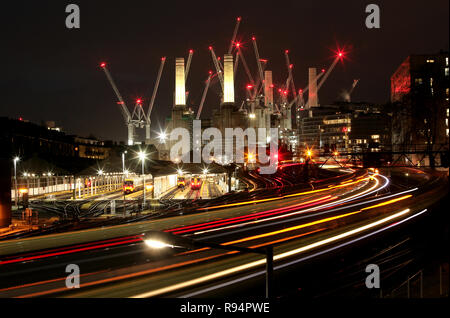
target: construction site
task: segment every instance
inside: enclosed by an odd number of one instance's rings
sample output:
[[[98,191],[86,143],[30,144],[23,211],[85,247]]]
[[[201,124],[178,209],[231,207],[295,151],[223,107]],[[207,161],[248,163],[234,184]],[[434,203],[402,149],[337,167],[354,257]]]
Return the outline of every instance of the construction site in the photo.
[[[224,137],[226,128],[240,128],[244,131],[248,128],[278,128],[278,146],[287,148],[292,154],[292,158],[299,159],[307,148],[320,145],[304,137],[312,131],[307,132],[307,124],[322,108],[319,102],[319,93],[333,71],[345,57],[345,51],[338,48],[331,64],[327,69],[312,66],[308,68],[308,83],[302,86],[295,82],[293,74],[294,64],[291,60],[289,49],[280,50],[280,55],[284,55],[286,69],[271,70],[270,58],[259,51],[257,39],[254,35],[250,40],[253,50],[243,51],[241,42],[237,41],[242,17],[237,17],[227,50],[221,54],[216,53],[213,46],[208,47],[211,57],[210,65],[213,69],[205,75],[204,87],[198,107],[188,106],[189,93],[186,89],[186,84],[189,80],[189,73],[195,71],[190,68],[195,51],[189,48],[187,58],[181,57],[170,58],[162,57],[148,105],[140,98],[132,101],[134,105],[132,112],[116,85],[110,70],[110,65],[102,61],[100,65],[115,94],[116,101],[123,116],[129,146],[140,144],[154,144],[159,153],[159,160],[170,160],[170,148],[176,143],[168,138],[175,128],[185,128],[193,135],[193,120],[201,120],[201,131],[211,127],[219,129]],[[156,107],[168,107],[155,102],[166,62],[175,64],[175,76],[165,75],[166,80],[174,81],[173,105],[170,105],[171,115],[166,119],[164,128],[157,130],[152,126],[151,120],[152,110]],[[247,84],[244,92],[238,92],[246,98],[236,100],[235,84],[238,68],[244,68]],[[220,99],[211,105],[204,105],[209,89],[215,85],[220,88]],[[351,95],[359,80],[355,79],[349,89],[345,91],[344,102],[350,103]],[[219,156],[213,160],[220,164],[232,163],[232,158],[223,158]],[[210,118],[202,117],[202,111],[208,107],[213,111]],[[274,72],[280,77],[286,77],[285,81],[278,83],[273,82]],[[258,69],[251,69],[246,59],[253,59]],[[267,147],[271,137],[267,135],[266,143],[258,142],[258,147]],[[339,149],[344,152],[350,148],[347,141]],[[313,132],[314,138],[321,130],[316,126]],[[190,151],[199,146],[190,142]],[[145,130],[145,139],[143,133],[138,134],[137,129]],[[336,141],[332,147],[336,148]]]

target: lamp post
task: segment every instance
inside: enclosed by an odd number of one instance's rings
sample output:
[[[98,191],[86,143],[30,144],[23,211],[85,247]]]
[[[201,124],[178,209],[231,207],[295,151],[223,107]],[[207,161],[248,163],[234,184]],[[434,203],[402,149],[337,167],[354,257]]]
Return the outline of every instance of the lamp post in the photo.
[[[15,191],[14,195],[15,203],[15,207],[18,208],[18,201],[17,194],[18,196],[17,185],[17,162],[21,159],[17,156],[13,159],[14,167],[14,183]]]
[[[145,179],[144,164],[145,166],[146,153],[142,151],[141,150],[138,154],[142,164],[142,168],[143,186],[143,207],[145,207],[146,203],[146,194]]]

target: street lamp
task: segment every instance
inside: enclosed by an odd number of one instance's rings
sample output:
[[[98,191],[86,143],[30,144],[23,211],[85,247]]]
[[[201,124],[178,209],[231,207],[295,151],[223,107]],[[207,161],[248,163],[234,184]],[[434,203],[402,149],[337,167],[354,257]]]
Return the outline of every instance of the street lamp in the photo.
[[[16,209],[18,206],[18,201],[17,194],[18,196],[17,187],[17,162],[21,159],[17,156],[13,159],[14,167],[14,179],[15,193],[14,197],[15,199],[15,203]]]
[[[145,179],[145,175],[144,168],[145,162],[144,164],[147,155],[145,152],[141,151],[138,154],[139,159],[141,160],[142,166],[143,185],[143,205],[145,208],[146,200],[146,196]]]
[[[125,170],[125,155],[127,152],[128,151],[124,151],[123,153],[122,151],[122,162],[123,170],[123,174],[127,173],[128,175],[128,172],[125,172],[128,170]]]
[[[166,139],[167,139],[167,135],[165,131],[161,131],[159,134],[159,142],[161,143],[165,143]]]

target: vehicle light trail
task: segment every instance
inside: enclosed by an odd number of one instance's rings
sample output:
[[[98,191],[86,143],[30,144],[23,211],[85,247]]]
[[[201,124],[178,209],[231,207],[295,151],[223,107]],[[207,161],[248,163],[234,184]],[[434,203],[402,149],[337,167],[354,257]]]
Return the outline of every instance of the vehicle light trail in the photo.
[[[257,200],[241,202],[227,204],[223,205],[219,205],[211,207],[202,208],[196,209],[200,211],[203,210],[212,210],[221,208],[225,208],[252,204],[271,201],[284,199],[285,198],[297,196],[301,196],[330,190],[331,189],[344,187],[358,183],[364,181],[371,179],[374,176],[370,176],[363,179],[358,180],[351,182],[353,183],[342,184],[321,189],[319,189],[303,192],[292,194],[282,196],[274,198],[270,198]]]
[[[266,233],[245,238],[225,243],[221,245],[230,245],[244,242],[257,239],[275,235],[300,229],[314,225],[323,223],[347,217],[348,216],[360,213],[367,210],[395,203],[399,201],[407,199],[413,196],[411,195],[405,195],[405,196],[387,201],[388,202],[383,202],[375,205],[360,209],[360,210],[347,213],[332,217],[326,218],[319,220],[291,227],[276,231]]]
[[[231,218],[204,223],[177,228],[167,230],[167,232],[173,232],[173,234],[180,234],[213,227],[244,221],[278,214],[287,212],[301,208],[313,206],[322,203],[327,202],[336,198],[329,195],[317,199],[305,202],[304,203],[276,209],[254,213],[252,214]]]
[[[57,256],[74,253],[103,248],[133,243],[138,242],[142,242],[142,239],[139,235],[134,238],[108,243],[97,244],[92,246],[78,247],[78,248],[60,251],[56,251],[39,255],[32,256],[26,257],[19,257],[19,258],[2,261],[0,261],[0,265],[10,264],[13,263],[22,262],[39,259],[55,256]],[[89,245],[91,244],[86,244]]]
[[[132,296],[132,298],[146,298],[168,293],[184,288],[191,287],[198,284],[205,283],[209,281],[225,277],[226,276],[264,265],[266,262],[265,258],[251,262],[214,273],[176,284],[161,288],[148,292],[142,293]],[[306,251],[350,236],[372,228],[400,217],[411,211],[409,208],[379,220],[357,228],[337,235],[299,248],[286,252],[274,256],[274,260],[277,261]]]
[[[273,270],[278,270],[304,261],[327,253],[338,249],[356,242],[367,238],[372,236],[408,221],[426,212],[427,208],[417,213],[399,221],[386,226],[380,229],[360,237],[351,240],[341,244],[307,256],[282,264],[275,266]],[[261,271],[254,273],[229,281],[209,287],[187,294],[179,297],[183,298],[192,297],[202,294],[234,284],[238,283],[245,280],[253,278],[258,276],[265,275],[265,271]]]
[[[369,203],[375,202],[407,193],[412,192],[417,190],[417,188],[407,190],[397,193],[382,197],[362,202],[356,203],[351,205],[334,208],[331,210],[316,213],[309,215],[297,217],[288,221],[298,221],[308,217],[313,217],[337,211],[355,207]],[[201,238],[206,240],[216,238],[224,235],[235,234],[246,230],[244,229],[239,229],[231,232],[229,231],[208,236]],[[253,229],[271,226],[279,225],[286,222],[285,220],[280,220],[282,221],[272,222],[269,224],[264,224],[252,227]],[[254,221],[253,223],[258,223],[261,221]],[[200,234],[199,232],[194,234]]]
[[[338,205],[342,203],[348,202],[355,198],[361,198],[375,192],[377,192],[386,187],[389,181],[386,177],[382,176],[386,179],[386,183],[380,188],[378,188],[379,182],[377,178],[373,178],[375,181],[375,185],[368,189],[362,192],[344,199],[337,200],[327,204],[321,205],[311,208],[294,212],[288,213],[282,215],[274,216],[260,220],[256,220],[244,223],[240,223],[236,225],[229,225],[214,229],[206,229],[202,231],[196,232],[193,234],[197,235],[215,231],[239,227],[251,224],[255,224],[263,222],[272,221],[277,219],[289,217],[294,215],[306,213],[307,212]],[[177,232],[173,234],[178,234]]]

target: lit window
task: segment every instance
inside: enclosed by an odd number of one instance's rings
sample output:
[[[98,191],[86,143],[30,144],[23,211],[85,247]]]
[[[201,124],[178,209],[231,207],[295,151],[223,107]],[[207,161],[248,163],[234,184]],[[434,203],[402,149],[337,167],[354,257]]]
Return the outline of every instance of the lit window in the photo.
[[[422,78],[416,78],[415,80],[415,84],[419,85],[422,84],[423,81]]]
[[[374,139],[378,139],[381,137],[378,135],[371,135],[371,138]]]
[[[446,67],[445,70],[445,76],[449,76],[449,67]]]
[[[427,59],[427,61],[425,62],[430,63],[434,63],[434,59]]]
[[[446,66],[449,66],[448,59],[448,57],[446,57]]]

